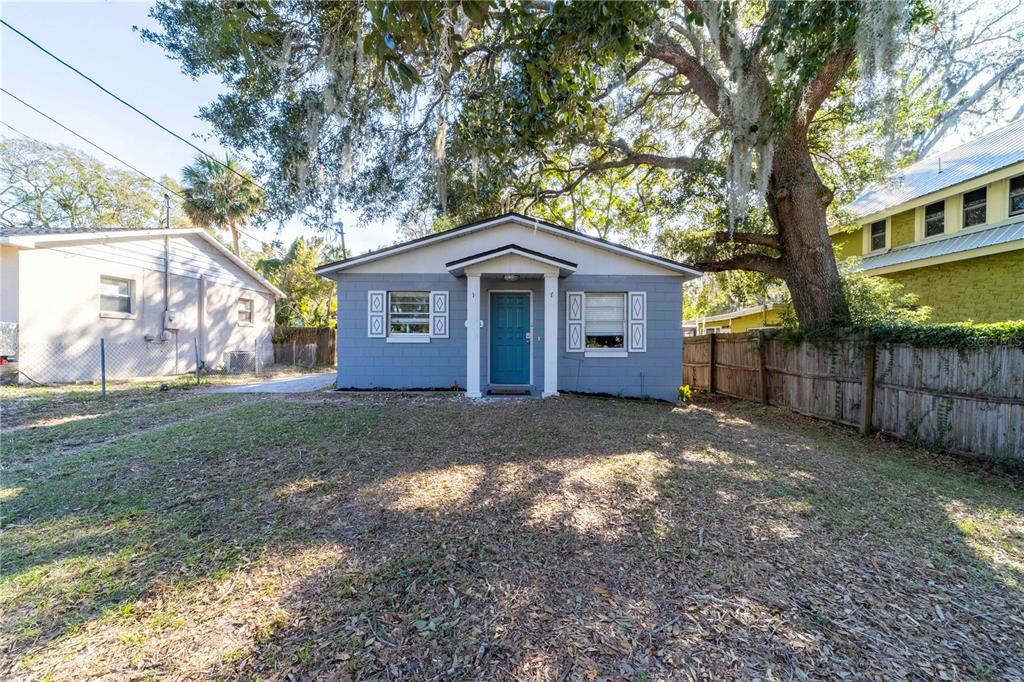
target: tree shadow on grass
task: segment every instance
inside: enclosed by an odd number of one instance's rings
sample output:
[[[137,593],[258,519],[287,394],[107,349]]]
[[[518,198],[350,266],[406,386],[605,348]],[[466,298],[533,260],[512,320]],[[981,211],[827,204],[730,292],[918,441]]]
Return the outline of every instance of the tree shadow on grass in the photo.
[[[145,609],[224,582],[246,580],[277,563],[292,579],[267,582],[276,592],[271,601],[255,599],[229,624],[235,646],[199,664],[158,654],[150,672],[255,676],[526,677],[672,677],[682,670],[736,677],[909,670],[1013,676],[1024,641],[1006,620],[1023,602],[1003,581],[1015,579],[1012,565],[997,574],[956,522],[957,507],[973,518],[982,507],[1022,516],[1024,504],[1014,492],[940,471],[927,481],[891,471],[900,454],[877,453],[874,445],[828,428],[807,434],[773,421],[771,412],[730,413],[581,398],[488,405],[396,398],[355,404],[263,402],[90,452],[25,485],[5,510],[9,603],[40,605],[31,615],[15,608],[7,622],[12,660],[32,647],[40,666],[76,634],[68,629],[110,621],[110,609]],[[89,671],[123,674],[138,651],[114,639]]]

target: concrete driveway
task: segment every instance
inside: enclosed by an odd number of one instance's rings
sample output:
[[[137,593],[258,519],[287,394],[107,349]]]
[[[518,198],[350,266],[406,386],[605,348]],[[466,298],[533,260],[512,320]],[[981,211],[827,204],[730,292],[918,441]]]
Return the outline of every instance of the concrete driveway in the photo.
[[[289,378],[268,380],[250,384],[213,388],[209,390],[214,393],[303,393],[321,390],[333,384],[337,374],[333,372]]]

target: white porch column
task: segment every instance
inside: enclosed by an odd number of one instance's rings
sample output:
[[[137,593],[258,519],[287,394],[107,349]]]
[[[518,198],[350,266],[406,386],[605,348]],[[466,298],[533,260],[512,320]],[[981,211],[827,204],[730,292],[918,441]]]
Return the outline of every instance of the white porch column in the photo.
[[[558,274],[544,274],[544,381],[542,397],[554,396],[558,395],[557,387],[558,383],[558,312],[559,307],[558,280]]]
[[[480,338],[481,320],[480,313],[481,309],[480,298],[480,275],[467,275],[467,347],[466,351],[467,369],[467,377],[466,396],[472,398],[478,398],[482,396],[480,384]]]

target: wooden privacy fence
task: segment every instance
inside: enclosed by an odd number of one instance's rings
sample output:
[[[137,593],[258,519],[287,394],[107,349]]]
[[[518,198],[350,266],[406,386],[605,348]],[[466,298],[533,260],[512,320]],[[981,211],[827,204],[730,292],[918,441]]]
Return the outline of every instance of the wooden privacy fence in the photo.
[[[279,327],[275,328],[273,339],[274,360],[275,364],[286,364],[308,366],[333,366],[336,362],[336,332],[335,328],[317,327]]]
[[[693,388],[783,407],[805,414],[858,428],[863,434],[877,432],[957,453],[1024,462],[1024,350],[1004,345],[967,350],[937,347],[920,348],[902,344],[876,344],[866,338],[852,338],[832,343],[788,342],[767,331],[738,334],[712,334],[684,339],[684,382]]]

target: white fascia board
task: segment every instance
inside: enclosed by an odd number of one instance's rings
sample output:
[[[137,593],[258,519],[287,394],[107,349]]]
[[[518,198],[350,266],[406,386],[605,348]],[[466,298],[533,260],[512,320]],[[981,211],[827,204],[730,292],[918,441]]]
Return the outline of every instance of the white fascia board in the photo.
[[[505,215],[493,218],[470,227],[453,229],[433,236],[349,259],[317,268],[314,272],[322,276],[398,254],[427,245],[473,233],[499,224],[513,222],[535,230],[540,230],[550,234],[611,251],[623,256],[658,266],[670,271],[687,274],[696,277],[703,276],[703,272],[683,265],[671,262],[637,251],[566,229],[553,228],[543,223],[514,215]]]
[[[571,273],[576,271],[576,267],[563,262],[529,253],[514,247],[510,247],[505,249],[475,258],[461,262],[457,264],[447,268],[451,272],[461,271],[470,266],[490,261],[510,254],[519,256],[526,259],[554,267],[567,273]]]
[[[23,248],[35,248],[54,243],[76,243],[118,240],[144,239],[196,235],[210,245],[277,298],[286,298],[285,294],[259,273],[202,228],[177,229],[118,230],[106,232],[55,233],[34,235],[18,235],[1,238],[0,242]]]

